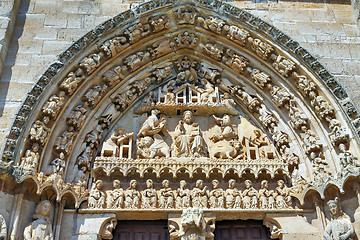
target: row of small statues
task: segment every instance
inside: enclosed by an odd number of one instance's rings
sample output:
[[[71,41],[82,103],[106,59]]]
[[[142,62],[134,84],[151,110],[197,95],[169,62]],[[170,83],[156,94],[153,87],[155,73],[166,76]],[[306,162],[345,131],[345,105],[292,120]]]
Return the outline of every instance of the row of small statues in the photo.
[[[152,209],[156,208],[165,209],[182,209],[191,207],[204,208],[249,209],[287,209],[292,208],[292,198],[289,194],[290,190],[285,184],[283,180],[278,180],[276,190],[268,190],[268,180],[261,181],[261,188],[257,191],[252,185],[250,180],[244,180],[245,190],[241,191],[235,188],[236,180],[232,179],[228,181],[228,187],[225,191],[221,188],[218,180],[212,180],[213,189],[209,191],[202,180],[197,180],[195,187],[191,190],[187,188],[185,179],[180,181],[180,186],[177,190],[173,190],[170,186],[170,180],[163,180],[162,184],[162,188],[158,190],[154,189],[152,179],[146,180],[146,189],[142,191],[137,191],[137,180],[131,180],[129,188],[123,190],[120,186],[120,180],[113,180],[113,190],[106,191],[106,195],[101,189],[103,185],[102,180],[98,180],[93,184],[88,201],[88,207],[94,209],[119,209],[123,208],[128,209]]]

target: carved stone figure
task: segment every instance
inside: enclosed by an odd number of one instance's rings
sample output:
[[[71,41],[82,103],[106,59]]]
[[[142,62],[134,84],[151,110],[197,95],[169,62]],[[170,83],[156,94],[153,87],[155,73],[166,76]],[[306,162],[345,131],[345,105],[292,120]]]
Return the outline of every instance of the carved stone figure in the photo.
[[[228,189],[226,189],[225,194],[225,198],[226,208],[229,209],[240,209],[241,207],[241,200],[242,196],[240,191],[235,187],[236,181],[235,179],[230,179],[229,182]]]
[[[208,202],[207,186],[204,186],[204,184],[202,180],[197,180],[196,183],[195,188],[191,191],[192,201],[192,206],[196,208],[207,208]]]
[[[347,147],[349,140],[349,135],[348,131],[346,127],[342,127],[340,121],[334,118],[327,117],[326,119],[329,123],[329,128],[331,132],[329,134],[330,139],[333,145],[334,146],[338,146],[341,151],[345,151],[347,148]]]
[[[106,71],[102,76],[102,81],[104,81],[107,86],[112,87],[116,85],[119,82],[125,78],[123,74],[121,73],[123,69],[122,68],[121,66],[117,66],[113,68]]]
[[[175,51],[175,43],[169,39],[165,39],[154,43],[148,50],[153,58],[156,58],[167,54]]]
[[[104,208],[105,200],[105,194],[101,189],[103,185],[103,181],[101,180],[97,180],[93,185],[90,191],[89,197],[88,200],[88,208],[91,208],[100,209]]]
[[[302,134],[302,138],[305,146],[305,153],[309,155],[310,159],[314,159],[317,157],[319,157],[322,151],[322,145],[323,144],[319,143],[320,138],[311,130],[307,130]]]
[[[144,59],[150,54],[147,52],[138,52],[134,54],[129,56],[124,59],[124,64],[128,67],[130,71],[134,71],[140,67],[141,67],[144,61]]]
[[[75,72],[70,72],[60,85],[60,89],[64,90],[66,91],[68,95],[72,95],[76,90],[80,82],[84,80],[85,78],[85,73],[84,73],[82,68],[78,68]]]
[[[229,86],[230,93],[235,96],[246,105],[251,112],[253,112],[261,105],[262,101],[259,97],[251,95],[245,91],[239,86]]]
[[[310,79],[303,75],[299,75],[297,72],[293,72],[292,75],[296,80],[296,83],[297,87],[302,94],[302,95],[306,97],[310,97],[312,99],[318,95],[317,93],[317,89],[315,83]]]
[[[289,189],[285,184],[283,180],[278,180],[277,183],[278,185],[275,190],[274,197],[275,195],[276,205],[278,209],[292,208],[292,199],[290,195],[289,194]]]
[[[101,58],[100,54],[90,54],[90,55],[86,57],[80,62],[79,66],[85,69],[87,74],[89,75],[96,70],[96,68],[100,66],[101,62],[100,63]]]
[[[186,182],[185,180],[181,180],[180,182],[180,186],[177,190],[176,195],[176,208],[178,209],[187,208],[191,207],[191,195],[190,191],[186,186]]]
[[[133,180],[130,181],[130,185],[129,188],[126,189],[124,193],[125,197],[125,208],[128,209],[135,209],[139,208],[140,200],[140,195],[139,190],[138,192],[136,188],[137,186],[137,181],[133,179]]]
[[[0,216],[0,240],[6,240],[7,234],[7,227],[6,222],[3,216],[1,214]]]
[[[322,96],[315,96],[311,102],[311,105],[314,107],[315,111],[319,114],[321,118],[325,119],[328,117],[333,117],[335,113],[335,111],[328,101]]]
[[[52,118],[56,118],[57,115],[62,106],[65,102],[65,93],[64,91],[60,91],[58,94],[58,96],[56,95],[51,96],[47,102],[44,105],[42,109],[43,114],[48,115]]]
[[[339,202],[339,198],[337,197],[336,196],[335,200],[331,200],[327,203],[331,217],[332,218],[330,223],[326,226],[325,230],[323,233],[323,238],[326,240],[335,240],[339,239],[344,240],[350,240],[354,234],[354,229],[351,223],[351,221],[350,217],[343,212],[340,207]]]
[[[54,159],[51,163],[52,167],[52,174],[56,174],[62,176],[64,172],[66,164],[65,161],[65,156],[63,152],[62,151],[59,155],[59,157]]]
[[[88,105],[92,108],[94,108],[101,99],[107,88],[107,85],[99,86],[101,85],[96,85],[87,91],[84,95],[82,99],[83,101],[88,103]]]
[[[163,188],[159,190],[159,207],[162,209],[169,209],[174,208],[174,195],[173,191],[170,187],[170,181],[168,180],[163,180],[162,184],[163,186]]]
[[[289,117],[291,121],[291,123],[294,129],[304,131],[302,132],[306,131],[307,128],[308,130],[308,118],[305,113],[298,108],[296,107],[295,103],[292,103],[291,101],[289,112]]]
[[[230,26],[226,25],[225,24],[224,29],[227,33],[226,37],[242,46],[244,46],[246,43],[247,38],[250,36],[250,33],[246,30],[242,28],[232,25]]]
[[[107,209],[118,209],[122,208],[124,201],[124,192],[122,188],[120,186],[120,181],[118,180],[114,180],[113,183],[113,187],[114,189],[110,191],[107,191]]]
[[[126,130],[124,128],[120,127],[119,126],[114,132],[110,137],[110,138],[103,143],[101,151],[101,156],[127,158],[131,158],[132,144],[134,133],[128,133],[124,134],[122,133]],[[124,152],[125,144],[128,152],[126,155]]]
[[[243,206],[243,208],[248,209],[255,209],[257,208],[258,200],[258,193],[254,187],[252,186],[252,182],[249,180],[245,180],[245,189],[242,193],[243,200],[242,198]]]
[[[213,115],[212,115],[217,124],[221,127],[220,132],[216,133],[209,138],[215,143],[210,149],[211,155],[216,158],[222,158],[231,159],[237,156],[241,149],[241,145],[239,141],[238,142],[238,137],[232,125],[230,115],[224,115],[223,118],[219,118]]]
[[[197,62],[191,60],[188,56],[184,56],[182,59],[176,62],[175,63],[179,72],[177,76],[176,83],[179,85],[185,83],[195,83],[197,80],[197,72],[195,69]]]
[[[92,161],[93,156],[96,149],[96,144],[93,142],[87,143],[85,148],[77,158],[77,164],[80,166],[86,166],[88,170],[89,169],[91,161]]]
[[[205,19],[198,17],[198,22],[206,29],[208,29],[214,32],[221,34],[224,26],[225,26],[225,22],[222,20],[221,19],[210,16]]]
[[[25,153],[25,155],[21,160],[21,167],[22,165],[25,170],[33,171],[36,172],[38,165],[40,156],[38,150],[39,152],[39,146],[37,143],[33,143],[31,151],[29,148]]]
[[[114,104],[116,105],[116,109],[119,111],[125,111],[128,106],[135,100],[139,93],[137,91],[137,89],[136,89],[131,86],[129,88],[120,94],[117,95],[112,99]]]
[[[128,35],[130,43],[134,43],[150,34],[150,26],[151,25],[147,24],[138,23],[131,27],[126,30],[125,34]]]
[[[129,46],[129,42],[128,44],[127,41],[126,37],[122,36],[120,36],[111,39],[105,42],[100,48],[105,54],[108,58],[114,57],[115,56],[127,47]]]
[[[51,130],[47,127],[46,126],[49,122],[49,117],[45,116],[43,119],[43,121],[37,120],[32,126],[29,133],[30,137],[30,140],[38,142],[42,145],[44,145],[47,138],[48,134],[50,131]]]
[[[197,123],[193,123],[193,114],[190,110],[186,110],[183,114],[183,119],[179,121],[179,123],[175,129],[175,134],[173,146],[174,152],[174,156],[179,157],[183,156],[186,157],[199,157],[205,155],[205,144],[201,134],[199,125]]]
[[[216,60],[221,60],[223,56],[224,51],[224,47],[220,44],[216,43],[212,44],[213,43],[208,43],[206,44],[200,44],[200,45],[206,54],[210,56],[212,58]]]
[[[262,89],[271,82],[271,80],[270,76],[265,73],[260,71],[260,70],[253,68],[255,69],[248,68],[248,70],[251,74],[251,77],[254,82],[258,87]]]
[[[37,206],[34,214],[33,217],[35,220],[28,226],[24,229],[24,240],[53,240],[54,236],[53,235],[52,229],[52,225],[49,219],[51,210],[51,205],[50,201],[46,200],[42,200]]]
[[[204,214],[202,209],[194,208],[189,208],[184,210],[183,211],[181,217],[181,229],[179,232],[178,237],[181,237],[181,240],[196,240],[213,239],[215,235],[211,232],[213,232],[215,228],[214,224],[215,220],[211,219],[206,222],[204,218]]]
[[[183,8],[179,8],[177,12],[175,14],[177,18],[178,24],[194,24],[196,20],[198,14],[196,10],[193,8],[185,7],[181,7]]]
[[[278,107],[284,107],[288,110],[290,106],[290,102],[293,98],[293,95],[284,88],[269,84],[267,85],[269,89],[274,102],[275,102]]]
[[[86,101],[83,105],[79,105],[74,109],[72,110],[66,119],[66,123],[69,125],[73,126],[76,130],[78,130],[83,126],[86,116],[87,110],[85,109],[88,105]]]
[[[207,81],[207,85],[209,85],[210,84],[214,89],[214,86],[213,85],[222,83],[221,82],[220,76],[221,76],[220,70],[216,69],[210,68],[204,65],[201,65],[201,67],[199,71],[198,70],[198,74],[202,79],[203,77],[202,81],[205,80]],[[202,83],[202,85],[206,86]]]
[[[274,51],[273,47],[269,44],[259,39],[253,39],[251,36],[250,38],[249,36],[248,41],[252,44],[251,47],[256,53],[259,56],[263,59],[265,60],[268,58],[269,54],[273,52]]]
[[[289,74],[296,68],[296,64],[291,60],[281,55],[276,56],[276,55],[273,54],[271,57],[273,61],[274,59],[273,66],[282,76],[289,77]]]
[[[259,109],[259,119],[264,126],[269,129],[270,133],[273,133],[278,121],[275,117],[273,113],[270,110],[269,111],[263,103]]]
[[[273,195],[274,192],[272,190],[268,190],[268,182],[267,180],[263,180],[261,183],[261,187],[259,191],[259,207],[262,209],[271,209],[275,208],[275,204],[274,206],[275,201]]]
[[[74,185],[75,192],[78,194],[84,193],[87,187],[86,185],[87,175],[87,168],[83,166],[79,169],[78,169],[72,182]]]
[[[143,124],[138,133],[137,136],[139,138],[143,136],[151,136],[158,133],[163,130],[166,125],[166,120],[163,118],[159,120],[157,116],[159,113],[160,115],[160,111],[156,109],[151,110],[151,114]]]
[[[144,209],[156,208],[157,198],[157,193],[155,189],[153,187],[153,182],[151,179],[147,179],[146,182],[146,186],[147,188],[141,192],[141,207]]]
[[[217,180],[212,180],[213,190],[210,191],[209,196],[209,207],[212,208],[224,208],[224,202],[225,196],[224,191],[219,185],[219,181]]]
[[[170,23],[168,17],[166,16],[162,16],[158,17],[152,18],[149,20],[149,23],[153,31],[153,32],[157,32],[161,31],[170,27]]]
[[[249,64],[249,60],[246,58],[242,56],[240,56],[231,50],[229,49],[226,50],[227,56],[222,56],[222,61],[232,69],[238,73],[243,73]]]
[[[75,129],[71,126],[68,131],[65,131],[61,136],[56,138],[54,145],[54,150],[58,152],[62,152],[66,154],[67,155],[69,154],[73,143],[73,138],[75,137],[76,133],[74,130]]]
[[[178,48],[194,48],[199,39],[200,38],[195,37],[195,35],[186,31],[187,32],[179,33],[177,37],[175,37],[175,40],[177,44]]]

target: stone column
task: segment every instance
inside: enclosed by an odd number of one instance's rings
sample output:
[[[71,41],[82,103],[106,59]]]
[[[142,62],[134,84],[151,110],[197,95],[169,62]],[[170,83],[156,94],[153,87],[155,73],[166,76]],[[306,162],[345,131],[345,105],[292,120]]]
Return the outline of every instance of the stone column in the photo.
[[[317,196],[314,196],[313,201],[316,211],[318,221],[319,219],[321,229],[322,233],[324,231],[327,223],[326,224],[326,220],[323,209],[323,203],[321,199]]]
[[[169,214],[168,222],[168,226],[170,235],[170,240],[213,240],[214,236],[213,232],[215,229],[215,214],[210,215],[204,214],[203,209],[193,208],[189,208],[184,210],[183,210],[182,214],[172,213]]]
[[[54,236],[54,240],[59,240],[60,234],[61,229],[62,217],[64,211],[65,203],[66,205],[66,200],[64,199],[62,199],[60,203],[56,202],[54,208],[55,209],[54,214],[53,231]]]
[[[25,187],[22,187],[15,190],[16,193],[14,199],[10,221],[9,228],[10,226],[9,233],[9,239],[11,240],[15,240],[19,238],[17,237],[20,220],[20,215],[23,199],[25,191]]]

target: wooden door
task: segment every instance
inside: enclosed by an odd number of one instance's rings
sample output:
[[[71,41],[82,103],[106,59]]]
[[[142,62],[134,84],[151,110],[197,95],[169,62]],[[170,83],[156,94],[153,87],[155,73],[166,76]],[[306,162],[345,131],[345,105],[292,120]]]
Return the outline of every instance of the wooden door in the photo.
[[[119,221],[114,231],[114,240],[169,240],[169,235],[167,225],[167,220],[163,221]]]
[[[214,234],[215,234],[215,240],[270,240],[270,234],[268,229],[264,226],[263,226],[261,221],[247,220],[249,221],[222,221],[216,222],[216,226]]]

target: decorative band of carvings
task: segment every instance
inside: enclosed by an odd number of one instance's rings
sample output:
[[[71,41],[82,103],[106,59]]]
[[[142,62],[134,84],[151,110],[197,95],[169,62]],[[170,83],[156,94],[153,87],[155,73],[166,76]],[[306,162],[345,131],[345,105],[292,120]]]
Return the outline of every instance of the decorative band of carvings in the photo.
[[[205,173],[205,175],[208,179],[211,172],[216,171],[224,177],[228,173],[232,171],[240,177],[244,173],[249,172],[254,174],[256,179],[260,173],[267,174],[274,178],[275,174],[283,174],[290,178],[288,164],[284,163],[267,163],[264,161],[260,163],[252,162],[244,162],[240,163],[232,162],[224,162],[196,161],[183,163],[170,159],[161,159],[161,161],[145,159],[130,160],[128,159],[121,159],[109,157],[97,157],[92,170],[99,172],[103,172],[108,176],[117,171],[122,173],[124,176],[128,176],[131,172],[135,171],[140,173],[140,177],[143,178],[145,173],[151,172],[156,173],[156,177],[160,178],[161,173],[166,170],[173,174],[175,178],[179,172],[184,172],[188,173],[190,178],[193,178],[195,172]]]
[[[355,106],[350,100],[344,89],[340,85],[328,71],[307,51],[289,37],[274,27],[247,12],[229,4],[219,1],[210,0],[202,1],[192,1],[176,0],[172,1],[154,0],[142,4],[131,10],[126,11],[103,23],[82,37],[63,53],[59,57],[59,61],[52,64],[40,78],[34,87],[28,94],[15,119],[5,144],[6,153],[2,159],[8,161],[14,160],[13,154],[18,144],[18,139],[23,129],[31,111],[39,97],[48,84],[65,65],[68,62],[81,51],[85,49],[90,44],[104,35],[110,32],[119,26],[128,22],[136,20],[141,15],[146,15],[154,10],[182,3],[194,3],[200,6],[207,8],[248,24],[264,33],[271,39],[288,49],[292,52],[321,78],[325,84],[339,100],[339,103],[349,119],[353,128],[358,134],[357,139],[359,139],[360,133],[360,123],[359,114]]]

